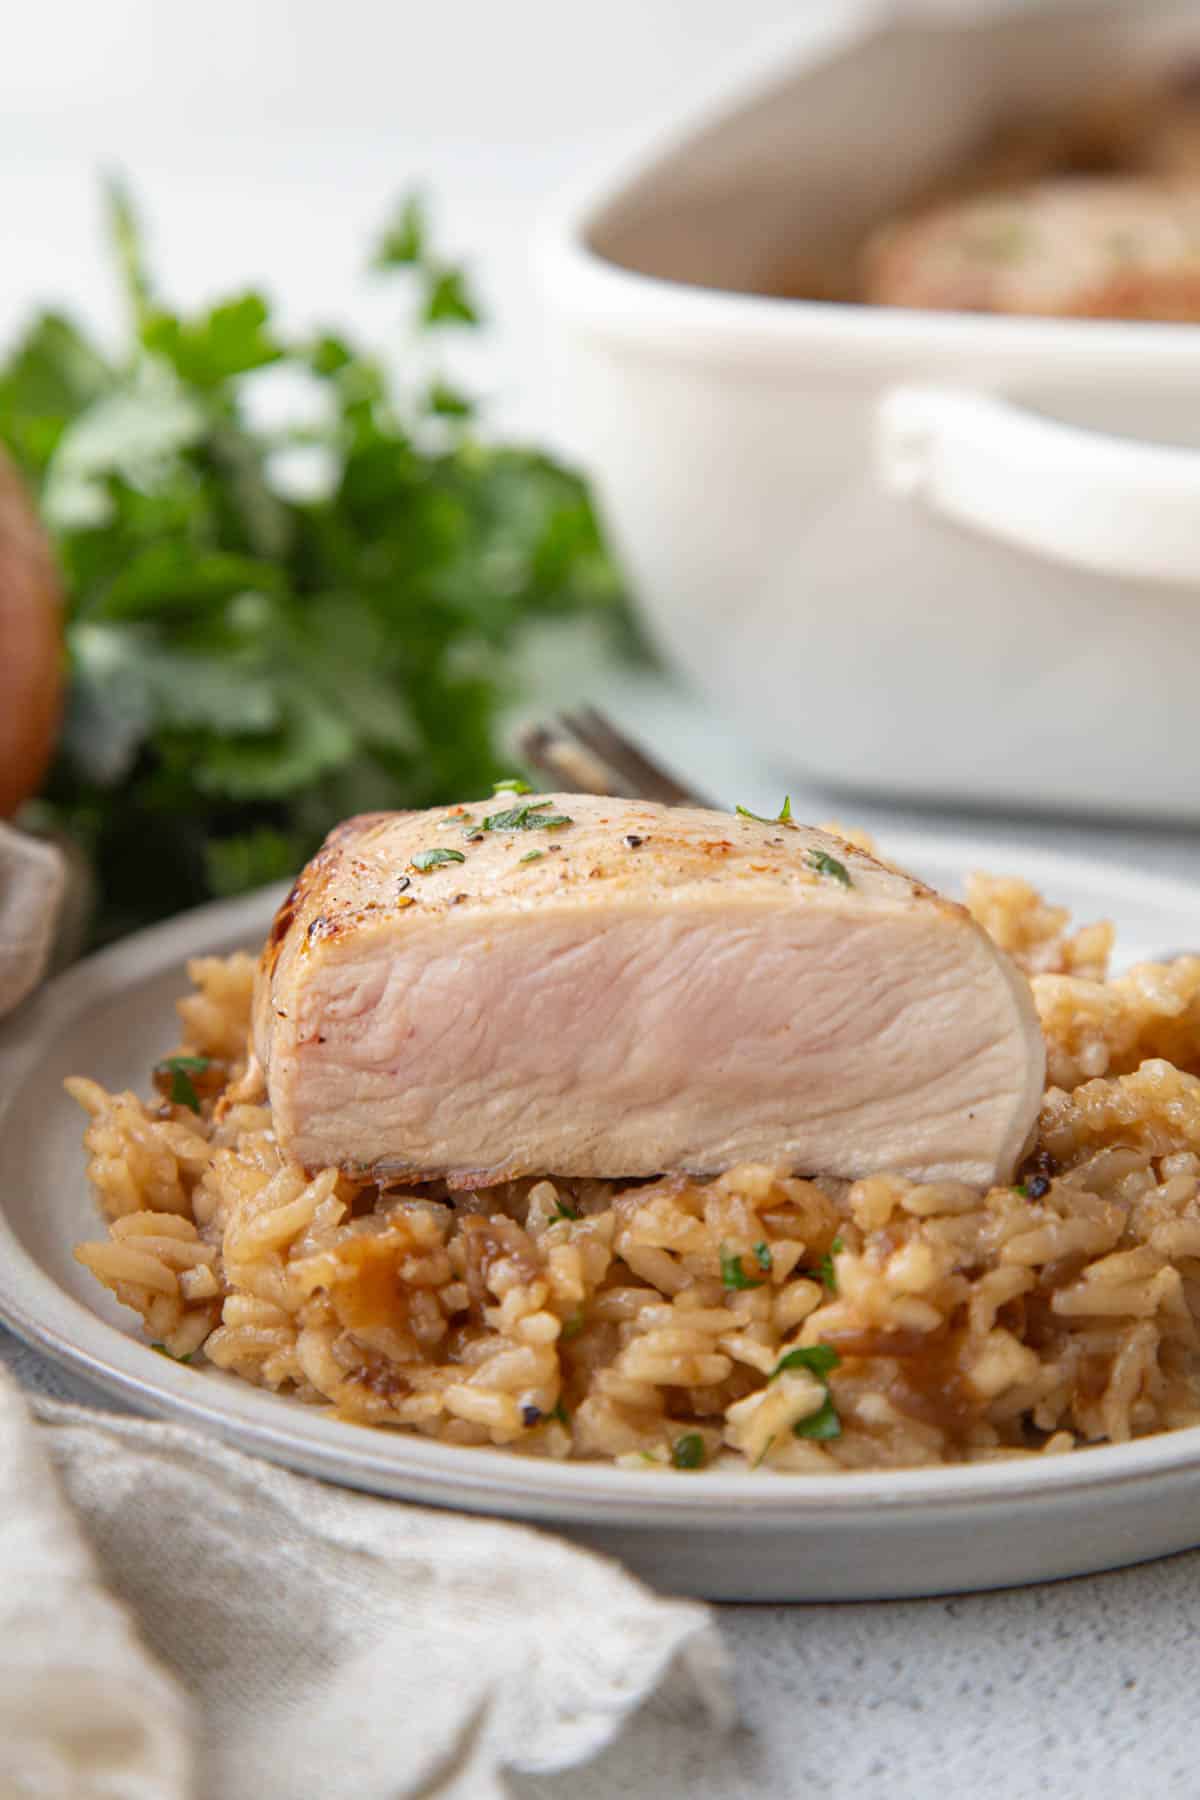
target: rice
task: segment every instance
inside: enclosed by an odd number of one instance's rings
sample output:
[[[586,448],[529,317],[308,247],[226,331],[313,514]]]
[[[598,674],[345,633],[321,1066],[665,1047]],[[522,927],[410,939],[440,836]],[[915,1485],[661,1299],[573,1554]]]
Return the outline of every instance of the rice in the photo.
[[[265,1096],[246,1063],[254,958],[200,958],[188,967],[194,990],[180,1003],[184,1055],[202,1060],[192,1093],[147,1102],[76,1076],[66,1086],[86,1110],[90,1177],[109,1225],[105,1241],[78,1246],[78,1259],[141,1319],[151,1343],[363,1424],[404,1428],[444,1441],[556,1458],[605,1458],[642,1470],[725,1462],[799,1473],[931,1465],[1049,1454],[1200,1422],[1200,958],[1147,966],[1107,979],[1112,930],[1101,924],[1070,934],[1068,918],[1022,882],[973,877],[967,900],[976,917],[1029,973],[1048,1044],[1049,1076],[1037,1144],[1019,1185],[981,1192],[957,1183],[921,1184],[884,1174],[851,1184],[746,1165],[711,1180],[676,1177],[633,1183],[538,1178],[453,1194],[442,1184],[381,1186],[291,1163],[276,1141]]]

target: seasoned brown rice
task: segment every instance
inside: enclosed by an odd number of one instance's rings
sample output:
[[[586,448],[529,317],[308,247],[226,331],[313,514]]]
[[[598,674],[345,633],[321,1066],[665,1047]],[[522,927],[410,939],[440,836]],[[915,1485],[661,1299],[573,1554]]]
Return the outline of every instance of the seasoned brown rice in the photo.
[[[1093,925],[1069,936],[1067,918],[1023,883],[975,876],[968,892],[972,912],[1029,973],[1047,1037],[1050,1073],[1037,1146],[1018,1185],[982,1193],[959,1184],[918,1185],[888,1174],[849,1184],[745,1165],[711,1181],[675,1177],[637,1184],[540,1178],[452,1195],[442,1184],[382,1188],[290,1162],[274,1139],[270,1109],[245,1068],[254,960],[247,954],[192,962],[193,991],[180,1004],[185,1055],[209,1059],[190,1105],[108,1092],[83,1076],[66,1085],[87,1111],[91,1178],[110,1225],[106,1240],[79,1246],[78,1258],[141,1318],[152,1343],[361,1423],[404,1427],[444,1441],[557,1457],[613,1458],[632,1467],[696,1466],[722,1457],[799,1473],[947,1463],[1065,1451],[1200,1421],[1200,957],[1105,977],[1112,929]]]

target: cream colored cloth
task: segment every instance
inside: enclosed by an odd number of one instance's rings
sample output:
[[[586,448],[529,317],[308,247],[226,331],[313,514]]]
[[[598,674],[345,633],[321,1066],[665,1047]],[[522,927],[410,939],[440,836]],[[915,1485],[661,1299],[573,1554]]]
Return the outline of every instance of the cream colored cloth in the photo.
[[[698,1730],[715,1731],[730,1715],[722,1652],[704,1606],[656,1597],[616,1565],[534,1530],[356,1495],[257,1462],[187,1429],[44,1400],[34,1401],[35,1425],[15,1384],[0,1374],[0,1794],[7,1800],[329,1800],[500,1800],[504,1772],[566,1769],[600,1751],[647,1698],[666,1687],[673,1708],[694,1706]]]
[[[60,916],[67,876],[65,857],[58,847],[22,832],[0,820],[0,1017],[12,1010],[38,985],[49,964]]]

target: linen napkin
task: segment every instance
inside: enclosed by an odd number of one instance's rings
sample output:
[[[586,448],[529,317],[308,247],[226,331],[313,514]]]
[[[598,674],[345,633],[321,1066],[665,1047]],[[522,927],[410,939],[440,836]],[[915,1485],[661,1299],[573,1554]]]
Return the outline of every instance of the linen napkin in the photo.
[[[66,858],[57,846],[22,832],[0,820],[0,1017],[13,1010],[40,982],[49,964],[61,916],[68,877]]]
[[[595,1755],[652,1694],[696,1710],[698,1727],[715,1730],[732,1720],[723,1655],[706,1607],[656,1596],[612,1562],[532,1529],[356,1495],[263,1464],[188,1429],[40,1398],[27,1404],[12,1380],[0,1373],[0,1793],[8,1800],[385,1800],[503,1800],[505,1769],[549,1773]]]

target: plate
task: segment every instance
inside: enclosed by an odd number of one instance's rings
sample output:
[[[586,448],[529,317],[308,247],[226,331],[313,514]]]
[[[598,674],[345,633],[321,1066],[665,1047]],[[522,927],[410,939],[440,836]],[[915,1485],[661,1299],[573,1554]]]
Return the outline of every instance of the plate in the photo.
[[[642,1472],[584,1463],[556,1464],[351,1425],[213,1371],[171,1363],[138,1341],[133,1320],[72,1258],[73,1243],[98,1231],[85,1178],[81,1113],[61,1090],[63,1076],[83,1070],[110,1086],[145,1090],[148,1067],[175,1038],[174,1002],[184,986],[187,957],[259,945],[283,890],[271,889],[234,902],[208,906],[124,941],[60,977],[0,1033],[7,1092],[0,1099],[0,1317],[19,1335],[138,1409],[206,1429],[246,1450],[327,1480],[411,1501],[543,1523],[619,1558],[659,1588],[718,1599],[781,1601],[899,1597],[990,1588],[1116,1567],[1200,1544],[1200,1427],[1045,1460],[821,1477],[760,1471]],[[1200,889],[1104,864],[927,833],[894,833],[883,851],[945,891],[955,892],[969,867],[1020,872],[1083,919],[1111,916],[1117,921],[1124,962],[1200,938]]]

